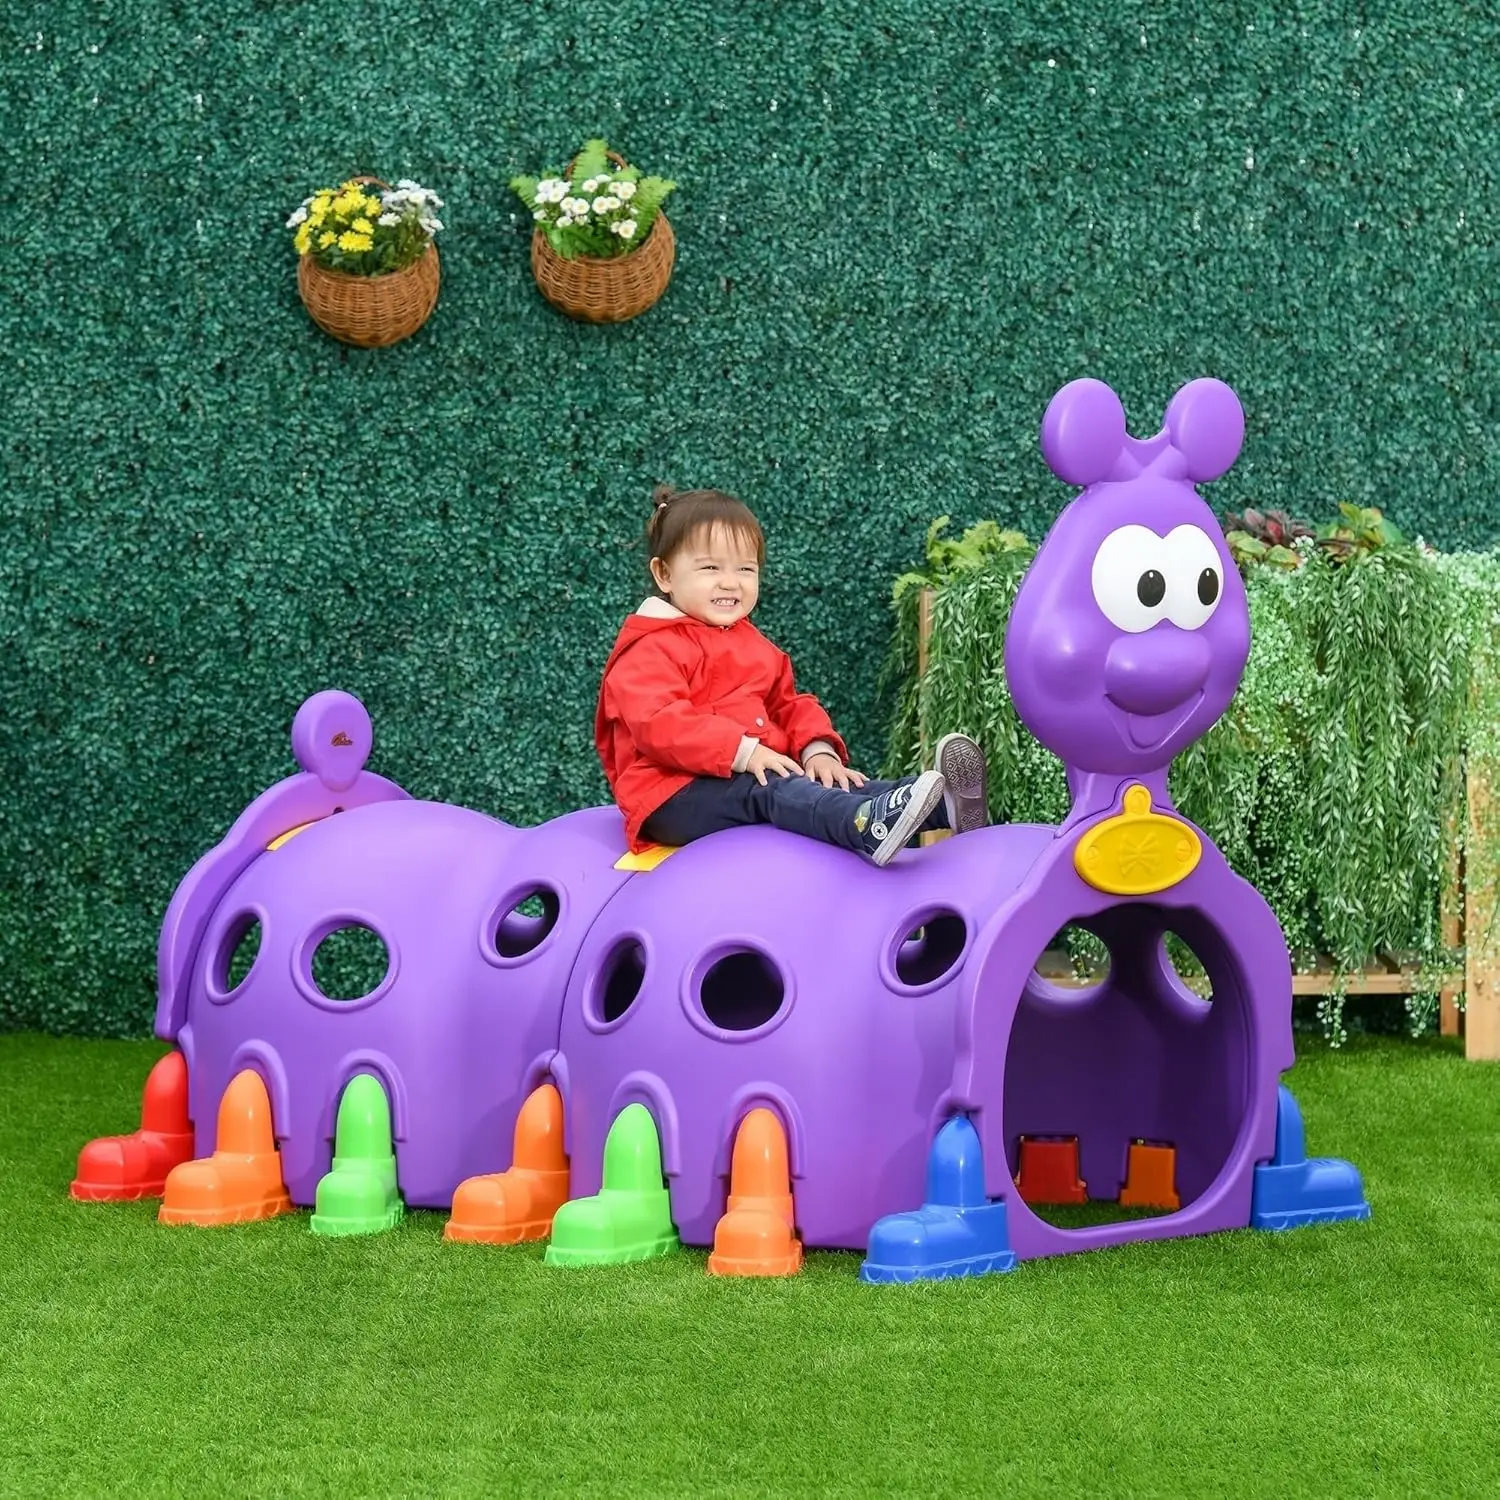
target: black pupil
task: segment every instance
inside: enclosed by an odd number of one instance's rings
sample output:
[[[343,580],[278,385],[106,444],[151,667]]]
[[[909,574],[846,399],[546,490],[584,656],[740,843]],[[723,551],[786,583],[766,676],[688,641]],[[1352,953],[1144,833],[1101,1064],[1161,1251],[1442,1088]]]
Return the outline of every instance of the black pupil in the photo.
[[[1148,608],[1157,606],[1164,598],[1166,586],[1164,576],[1158,571],[1153,569],[1143,573],[1138,580],[1137,587],[1138,600]]]
[[[1205,568],[1200,575],[1197,584],[1197,592],[1201,605],[1208,606],[1213,604],[1218,596],[1220,585],[1219,575],[1213,568]]]

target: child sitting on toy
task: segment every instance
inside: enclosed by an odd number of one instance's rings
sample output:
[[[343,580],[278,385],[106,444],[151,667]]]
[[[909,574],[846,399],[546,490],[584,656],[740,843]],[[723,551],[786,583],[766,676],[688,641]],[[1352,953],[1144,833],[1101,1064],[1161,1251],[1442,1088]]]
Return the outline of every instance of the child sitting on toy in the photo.
[[[791,663],[748,619],[757,602],[765,550],[762,529],[749,508],[736,498],[711,489],[680,493],[659,487],[647,527],[651,574],[658,590],[624,623],[606,664],[596,716],[595,739],[608,782],[624,817],[632,851],[654,844],[678,846],[727,828],[764,822],[861,853],[882,867],[918,833],[930,829],[972,830],[987,823],[985,762],[977,743],[963,735],[949,735],[937,746],[938,769],[892,782],[871,780],[845,764],[846,748],[816,697],[796,691]]]

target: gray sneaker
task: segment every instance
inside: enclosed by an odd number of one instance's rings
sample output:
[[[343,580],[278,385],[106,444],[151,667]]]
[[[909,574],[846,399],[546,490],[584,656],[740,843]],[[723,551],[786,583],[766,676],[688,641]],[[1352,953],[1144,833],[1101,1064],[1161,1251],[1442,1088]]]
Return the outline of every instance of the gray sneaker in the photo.
[[[987,801],[987,765],[983,751],[976,741],[960,732],[943,736],[936,748],[935,764],[945,783],[943,801],[947,819],[946,826],[956,833],[970,832],[989,825]]]
[[[914,778],[899,783],[884,793],[861,803],[854,815],[862,849],[877,866],[884,866],[919,832],[931,813],[942,801],[944,793],[944,778],[938,771],[928,771]]]

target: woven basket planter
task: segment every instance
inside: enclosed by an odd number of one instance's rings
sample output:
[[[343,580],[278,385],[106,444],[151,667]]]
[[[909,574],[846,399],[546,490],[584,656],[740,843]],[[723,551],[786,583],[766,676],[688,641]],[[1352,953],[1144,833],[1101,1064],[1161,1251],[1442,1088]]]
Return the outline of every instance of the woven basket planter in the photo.
[[[644,242],[625,256],[608,258],[581,256],[569,261],[556,253],[540,229],[533,233],[530,262],[539,290],[551,304],[573,319],[594,323],[624,322],[649,309],[660,299],[670,279],[675,257],[675,237],[664,212],[659,212]],[[607,155],[620,169],[628,166],[624,158],[611,150]],[[570,178],[576,165],[576,157],[567,170]]]
[[[675,237],[665,214],[659,212],[643,244],[625,256],[614,258],[580,256],[570,261],[557,254],[539,229],[532,236],[531,267],[542,295],[555,307],[576,320],[594,323],[616,323],[634,318],[657,303],[669,282],[675,258]]]
[[[363,276],[330,270],[318,264],[311,254],[301,256],[298,266],[298,290],[312,320],[328,335],[350,345],[369,348],[389,346],[411,336],[424,324],[435,306],[440,286],[440,265],[436,247],[431,243],[416,261],[399,271],[377,276]]]

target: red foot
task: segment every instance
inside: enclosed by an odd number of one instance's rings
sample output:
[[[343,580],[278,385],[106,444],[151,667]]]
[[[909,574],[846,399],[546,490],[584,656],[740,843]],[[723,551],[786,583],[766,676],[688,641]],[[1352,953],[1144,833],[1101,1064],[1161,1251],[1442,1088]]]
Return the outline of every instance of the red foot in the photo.
[[[1079,1176],[1078,1137],[1021,1137],[1020,1141],[1019,1166],[1016,1183],[1021,1198],[1029,1204],[1055,1205],[1087,1202],[1086,1186]]]
[[[188,1075],[184,1056],[175,1050],[156,1062],[143,1089],[141,1128],[131,1134],[98,1138],[88,1143],[79,1154],[77,1176],[70,1186],[71,1197],[81,1201],[123,1201],[162,1196],[167,1175],[179,1164],[193,1158],[193,1130],[188,1115]]]

